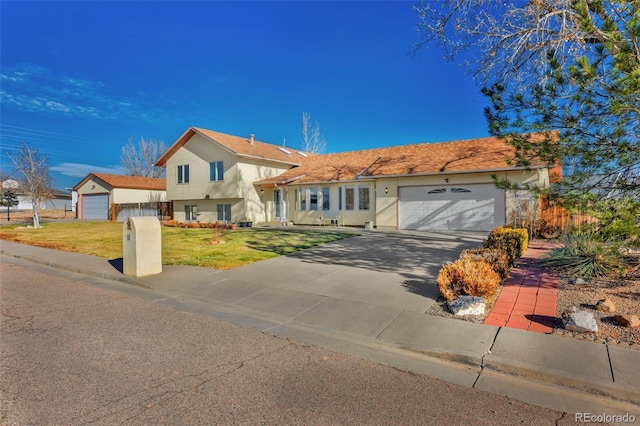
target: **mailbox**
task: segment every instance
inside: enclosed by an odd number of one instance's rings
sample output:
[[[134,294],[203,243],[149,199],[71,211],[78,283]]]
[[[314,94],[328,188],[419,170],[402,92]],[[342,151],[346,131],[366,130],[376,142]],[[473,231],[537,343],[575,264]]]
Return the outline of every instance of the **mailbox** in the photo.
[[[159,220],[155,217],[129,217],[123,225],[123,274],[129,276],[140,277],[162,273],[161,236],[161,229]]]

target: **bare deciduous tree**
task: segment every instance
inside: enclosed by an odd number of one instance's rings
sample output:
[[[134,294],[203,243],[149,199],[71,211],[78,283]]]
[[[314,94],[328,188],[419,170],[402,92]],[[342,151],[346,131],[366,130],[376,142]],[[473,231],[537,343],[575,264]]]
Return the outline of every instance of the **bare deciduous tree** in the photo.
[[[541,80],[549,78],[549,56],[560,63],[560,68],[574,65],[578,57],[589,55],[604,46],[613,55],[631,48],[638,55],[638,43],[624,27],[636,21],[638,5],[632,6],[632,2],[609,0],[598,1],[578,0],[501,0],[444,0],[437,2],[425,0],[415,7],[419,20],[417,28],[422,38],[414,47],[417,52],[434,42],[445,48],[447,59],[452,59],[463,50],[472,51],[472,57],[467,64],[485,85],[497,82],[518,84],[530,78]]]
[[[23,194],[31,201],[33,210],[33,224],[34,228],[40,228],[39,215],[39,209],[47,201],[52,198],[52,179],[51,179],[47,156],[39,153],[37,148],[32,148],[25,142],[21,148],[19,148],[15,154],[7,153],[13,165],[16,176],[19,176],[20,189]]]
[[[159,141],[152,139],[146,140],[142,136],[137,145],[133,141],[130,137],[127,144],[122,148],[121,155],[121,163],[124,168],[127,175],[157,178],[164,177],[165,169],[162,167],[157,167],[153,165],[164,152],[166,148],[163,141]]]
[[[301,149],[306,152],[315,153],[321,153],[326,150],[327,144],[326,138],[324,136],[321,132],[319,122],[312,122],[311,115],[306,112],[302,112],[302,144]]]

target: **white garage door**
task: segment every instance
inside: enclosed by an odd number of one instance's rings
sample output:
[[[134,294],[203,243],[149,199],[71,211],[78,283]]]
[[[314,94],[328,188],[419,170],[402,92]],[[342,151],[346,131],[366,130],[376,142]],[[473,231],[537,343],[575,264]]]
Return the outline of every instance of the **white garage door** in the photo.
[[[83,195],[83,218],[85,219],[104,220],[108,219],[108,194],[97,194],[93,195]]]
[[[400,217],[400,229],[425,230],[455,230],[488,231],[498,226],[504,225],[505,217],[505,210],[504,191],[497,188],[492,184],[477,184],[473,185],[452,185],[434,186],[400,187],[399,213]]]

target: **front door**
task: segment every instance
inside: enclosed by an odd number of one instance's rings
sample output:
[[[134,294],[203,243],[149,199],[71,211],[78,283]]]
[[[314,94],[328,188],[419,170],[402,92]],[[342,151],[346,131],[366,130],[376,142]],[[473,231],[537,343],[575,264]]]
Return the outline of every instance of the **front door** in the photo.
[[[274,220],[279,221],[281,218],[281,190],[279,189],[275,189],[273,194],[274,196],[273,200],[274,210]]]
[[[274,210],[274,221],[284,222],[288,220],[286,204],[286,188],[280,189],[274,189],[274,196],[273,200]]]

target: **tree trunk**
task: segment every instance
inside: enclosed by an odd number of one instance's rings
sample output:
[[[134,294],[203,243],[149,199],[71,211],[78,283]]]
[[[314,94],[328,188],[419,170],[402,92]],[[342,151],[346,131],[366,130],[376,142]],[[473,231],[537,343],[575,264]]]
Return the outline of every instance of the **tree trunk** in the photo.
[[[38,204],[36,200],[32,200],[33,214],[33,227],[36,228],[40,228],[39,218],[38,209]]]

